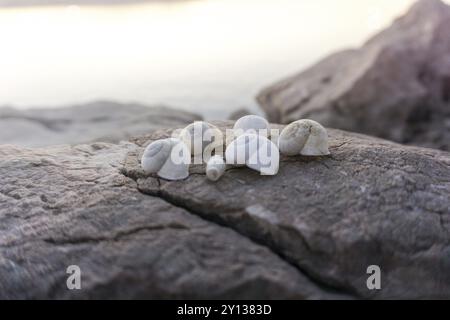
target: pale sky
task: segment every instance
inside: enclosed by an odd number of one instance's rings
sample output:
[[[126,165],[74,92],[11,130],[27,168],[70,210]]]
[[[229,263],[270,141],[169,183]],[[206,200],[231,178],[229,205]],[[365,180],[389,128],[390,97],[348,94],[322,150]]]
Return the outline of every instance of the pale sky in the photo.
[[[208,0],[170,3],[152,3],[128,6],[98,7],[73,6],[0,9],[0,38],[2,44],[0,54],[0,105],[12,104],[18,107],[45,106],[57,106],[105,98],[121,101],[135,101],[149,104],[161,102],[188,109],[195,109],[207,113],[212,110],[245,106],[256,108],[253,98],[260,88],[287,75],[298,71],[336,50],[360,45],[371,35],[389,25],[392,19],[405,12],[414,0]]]

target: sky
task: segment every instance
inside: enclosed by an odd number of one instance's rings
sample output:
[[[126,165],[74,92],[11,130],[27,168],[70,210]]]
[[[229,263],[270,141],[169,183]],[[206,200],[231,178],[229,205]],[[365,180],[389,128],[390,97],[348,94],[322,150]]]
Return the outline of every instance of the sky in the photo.
[[[341,49],[359,46],[372,35],[389,25],[394,18],[404,13],[414,0],[193,0],[189,1],[153,2],[133,5],[99,6],[64,5],[56,7],[0,8],[0,36],[2,47],[0,54],[0,105],[11,105],[19,108],[64,106],[100,99],[149,104],[165,104],[202,113],[208,118],[221,117],[240,107],[258,110],[254,98],[261,88],[279,79],[303,69],[327,55]]]

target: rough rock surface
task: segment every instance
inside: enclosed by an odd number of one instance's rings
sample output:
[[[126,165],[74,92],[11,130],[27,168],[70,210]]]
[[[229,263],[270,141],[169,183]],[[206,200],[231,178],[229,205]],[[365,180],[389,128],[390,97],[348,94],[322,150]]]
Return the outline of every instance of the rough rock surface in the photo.
[[[373,135],[403,143],[450,150],[450,36],[450,7],[439,0],[421,0],[413,6],[406,15],[396,20],[389,28],[372,38],[360,49],[343,51],[330,56],[305,71],[281,81],[265,89],[258,95],[257,99],[271,122],[286,123],[302,118],[310,118],[318,121],[327,126]]]
[[[169,182],[143,173],[137,164],[144,146],[155,139],[170,136],[170,130],[163,130],[116,145],[103,143],[74,146],[59,146],[37,149],[0,146],[0,298],[344,298],[450,298],[450,154],[442,151],[403,146],[369,137],[329,129],[331,157],[283,157],[279,174],[273,177],[261,176],[247,168],[230,168],[217,183],[206,180],[202,166],[191,166],[191,176],[184,181]],[[82,290],[66,289],[66,267],[73,264],[80,266],[82,273]],[[366,288],[367,266],[378,264],[382,271],[382,289],[371,291]],[[222,130],[232,126],[232,122],[216,123]]]
[[[98,101],[93,103],[65,108],[39,109],[19,110],[5,107],[0,109],[0,144],[13,144],[28,147],[38,147],[59,144],[76,144],[100,141],[105,142],[117,142],[127,139],[132,136],[147,133],[152,130],[185,125],[197,120],[201,120],[200,116],[190,113],[162,106],[158,107],[151,107],[135,104],[121,104],[108,101]]]

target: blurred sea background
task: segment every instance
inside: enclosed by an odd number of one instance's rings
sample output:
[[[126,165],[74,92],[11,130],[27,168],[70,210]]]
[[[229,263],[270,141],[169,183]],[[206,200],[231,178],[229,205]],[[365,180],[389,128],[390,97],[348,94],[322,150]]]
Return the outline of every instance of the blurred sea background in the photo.
[[[301,70],[331,53],[344,48],[360,46],[372,35],[389,25],[394,18],[404,13],[415,0],[205,0],[165,1],[52,1],[0,0],[0,106],[12,106],[18,108],[59,107],[105,99],[126,103],[135,102],[151,105],[160,103],[201,114],[208,119],[223,119],[234,110],[244,107],[256,113],[261,113],[254,98],[261,88],[285,76]]]

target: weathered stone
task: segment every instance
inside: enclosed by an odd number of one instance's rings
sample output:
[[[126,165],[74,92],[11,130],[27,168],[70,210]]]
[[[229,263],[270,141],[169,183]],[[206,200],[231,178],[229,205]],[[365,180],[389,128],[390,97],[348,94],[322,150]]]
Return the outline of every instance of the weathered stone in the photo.
[[[169,136],[172,130],[163,130],[116,145],[102,143],[74,146],[57,146],[34,150],[0,145],[0,298],[450,298],[450,292],[450,155],[442,151],[403,146],[377,139],[329,129],[331,157],[282,157],[278,176],[261,176],[247,168],[230,168],[218,182],[207,181],[203,166],[193,166],[190,177],[182,181],[170,182],[142,172],[137,162],[146,145],[155,139]],[[381,290],[369,291],[366,286],[367,266],[377,264],[382,270]],[[82,290],[68,290],[66,268],[73,264],[80,266],[82,274]],[[232,122],[217,123],[222,130],[232,127]]]
[[[136,152],[137,146],[130,143],[115,145],[98,143],[73,147],[60,146],[43,149],[26,149],[10,146],[0,146],[0,299],[29,298],[37,299],[58,298],[234,298],[291,299],[344,297],[342,295],[324,291],[295,268],[269,249],[228,228],[207,221],[160,198],[142,194],[134,181],[121,173],[122,161],[129,152]],[[70,265],[78,265],[81,269],[81,290],[68,290],[66,269]]]
[[[450,39],[448,35],[450,28],[450,7],[439,0],[421,0],[411,8],[406,15],[398,19],[386,30],[372,38],[360,49],[343,51],[330,56],[305,71],[281,81],[265,89],[258,95],[257,99],[271,122],[288,123],[301,118],[310,118],[330,127],[343,129],[377,136],[403,143],[450,150]]]
[[[200,116],[190,113],[162,106],[158,107],[151,107],[135,104],[122,104],[106,101],[100,101],[92,103],[65,108],[19,110],[11,108],[0,108],[0,144],[13,144],[28,147],[38,147],[59,144],[72,144],[87,143],[99,141],[106,142],[117,142],[127,139],[132,136],[146,133],[159,129],[185,125],[197,120],[201,120]]]
[[[231,228],[278,253],[314,281],[325,287],[358,298],[450,298],[450,178],[450,154],[442,151],[403,146],[383,140],[336,130],[329,130],[331,156],[319,157],[282,157],[278,175],[272,177],[261,176],[256,172],[246,168],[230,168],[221,179],[215,183],[209,182],[198,167],[186,181],[170,182],[144,175],[138,167],[138,156],[130,154],[125,166],[125,174],[136,180],[140,191],[146,194],[160,197],[175,205],[180,206],[207,220],[213,221]],[[382,290],[371,291],[366,287],[367,267],[374,264],[380,266],[382,273]],[[133,140],[140,145],[146,145],[152,137],[148,136]],[[170,130],[164,135],[158,132],[158,137],[169,136]]]

